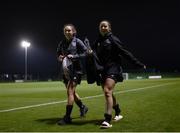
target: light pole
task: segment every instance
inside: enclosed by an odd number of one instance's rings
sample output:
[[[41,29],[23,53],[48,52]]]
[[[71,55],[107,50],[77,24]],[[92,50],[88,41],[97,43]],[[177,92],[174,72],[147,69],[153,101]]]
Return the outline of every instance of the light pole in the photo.
[[[30,45],[30,42],[26,41],[22,41],[21,44],[23,48],[24,46],[25,50],[25,81],[27,81],[27,48],[30,47],[31,43]]]

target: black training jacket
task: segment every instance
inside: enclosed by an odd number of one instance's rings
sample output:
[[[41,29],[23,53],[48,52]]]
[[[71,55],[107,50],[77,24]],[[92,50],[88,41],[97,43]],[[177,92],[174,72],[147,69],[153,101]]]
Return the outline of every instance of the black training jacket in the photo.
[[[121,67],[122,63],[121,61],[123,56],[125,58],[129,61],[139,67],[143,67],[144,65],[128,51],[123,48],[122,45],[121,41],[115,36],[111,33],[108,33],[108,34],[104,36],[100,35],[98,39],[96,41],[92,46],[93,52],[94,50],[96,54],[100,61],[102,66],[106,66],[110,64],[115,63],[119,64]]]
[[[70,41],[67,41],[67,39],[62,40],[58,45],[57,50],[57,57],[59,57],[59,55],[67,56],[68,54],[72,54],[73,56],[72,62],[73,62],[74,71],[82,71],[82,67],[81,65],[80,58],[84,58],[86,55],[87,48],[81,40],[75,37],[72,37],[74,38]]]

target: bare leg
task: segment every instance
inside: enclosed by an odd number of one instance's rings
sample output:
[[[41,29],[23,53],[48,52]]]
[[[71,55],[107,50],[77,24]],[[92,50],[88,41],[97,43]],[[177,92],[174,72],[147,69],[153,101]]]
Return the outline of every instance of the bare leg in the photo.
[[[75,92],[74,94],[74,98],[75,102],[82,99],[80,97],[78,94],[78,93]]]
[[[116,97],[115,98],[114,94],[112,94],[113,102],[113,106],[115,106],[117,104]]]
[[[74,100],[77,105],[80,109],[80,115],[81,117],[85,116],[86,112],[87,114],[88,109],[82,102],[80,97],[75,91],[74,94]]]
[[[106,102],[106,113],[111,115],[112,113],[113,102],[113,98],[112,93],[113,95],[113,89],[115,85],[115,81],[113,79],[107,78],[104,85],[104,91]]]
[[[121,115],[120,114],[121,110],[120,109],[119,104],[118,104],[116,99],[114,95],[112,95],[113,99],[113,108],[115,111],[115,116]]]
[[[113,79],[109,78],[108,77],[105,81],[104,86],[103,84],[103,89],[105,97],[106,103],[105,113],[104,115],[105,119],[101,125],[101,128],[108,128],[113,126],[110,124],[112,117],[113,101],[113,90],[115,85],[115,81]]]
[[[78,101],[81,101],[81,99],[79,95],[75,92],[75,89],[74,91],[74,100],[77,105],[78,105]],[[69,83],[64,86],[68,89],[69,85]],[[76,85],[75,86],[76,88]],[[68,90],[67,89],[67,91],[68,91]]]
[[[76,84],[76,83],[72,81],[69,81],[67,87],[67,92],[68,100],[67,104],[69,105],[73,105],[75,97],[74,99],[75,90]]]
[[[69,123],[71,123],[72,118],[71,120],[71,114],[73,106],[74,100],[74,95],[75,91],[76,83],[72,81],[69,81],[67,85],[67,95],[68,99],[67,97],[66,113],[62,120],[61,119],[58,123],[59,125],[63,125]]]

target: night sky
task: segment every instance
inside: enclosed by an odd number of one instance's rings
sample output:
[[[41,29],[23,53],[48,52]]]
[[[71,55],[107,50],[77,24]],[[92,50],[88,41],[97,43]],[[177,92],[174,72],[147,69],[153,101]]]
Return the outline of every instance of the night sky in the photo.
[[[101,20],[106,19],[112,23],[112,30],[115,35],[119,37],[124,44],[123,45],[126,49],[132,52],[135,57],[136,57],[146,65],[148,69],[155,69],[162,72],[169,71],[173,72],[176,71],[180,71],[180,40],[179,42],[180,34],[180,3],[175,1],[163,2],[155,2],[151,1],[141,2],[133,1],[135,2],[129,2],[125,0],[122,2],[118,2],[118,0],[100,1],[93,2],[89,0],[84,0],[84,2],[62,0],[56,1],[40,1],[36,2],[32,1],[17,2],[1,2],[0,7],[0,74],[5,73],[24,73],[24,48],[22,48],[20,44],[23,39],[31,42],[31,46],[28,50],[28,73],[43,73],[56,74],[59,70],[59,65],[56,59],[56,48],[59,42],[63,37],[63,25],[67,23],[72,23],[76,26],[78,33],[78,37],[82,39],[87,36],[92,44],[98,35],[98,25]],[[125,68],[131,69],[133,68],[129,63]]]

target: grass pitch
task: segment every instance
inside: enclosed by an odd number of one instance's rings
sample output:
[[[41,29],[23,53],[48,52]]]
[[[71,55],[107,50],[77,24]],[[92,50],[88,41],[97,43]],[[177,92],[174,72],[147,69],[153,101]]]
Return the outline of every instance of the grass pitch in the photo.
[[[121,107],[124,118],[118,122],[112,122],[113,126],[112,128],[104,130],[99,128],[100,122],[103,120],[105,100],[102,91],[101,87],[94,84],[88,85],[85,80],[78,86],[76,90],[82,98],[82,101],[88,106],[89,110],[85,118],[79,118],[79,108],[74,104],[72,115],[73,121],[71,125],[60,126],[56,124],[59,119],[62,118],[65,112],[66,100],[66,90],[62,82],[44,82],[22,83],[0,83],[0,132],[122,132],[142,132],[180,132],[180,78],[175,78],[173,79],[158,79],[154,80],[150,79],[142,80],[128,80],[117,84],[114,92]]]

